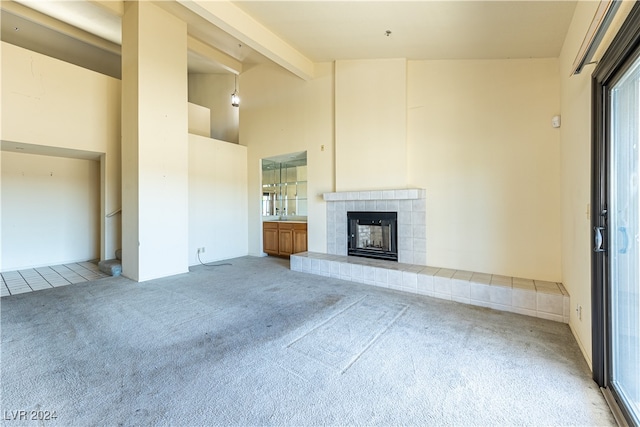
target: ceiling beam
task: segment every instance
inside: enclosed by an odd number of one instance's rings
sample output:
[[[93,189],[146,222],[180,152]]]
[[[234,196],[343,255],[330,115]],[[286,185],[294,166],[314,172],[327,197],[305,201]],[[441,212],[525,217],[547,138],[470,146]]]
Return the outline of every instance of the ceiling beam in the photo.
[[[242,71],[242,63],[234,58],[219,50],[197,39],[188,34],[187,43],[188,50],[207,59],[215,62],[222,66],[226,70],[234,74],[240,74]]]
[[[182,5],[223,30],[240,41],[304,80],[309,80],[313,78],[315,73],[315,66],[313,62],[301,53],[242,10],[227,0],[212,1],[200,0],[176,0]]]
[[[121,49],[119,45],[67,23],[13,1],[2,1],[1,6],[2,9],[12,14],[75,39],[102,49],[106,51],[119,55]]]
[[[108,0],[89,0],[89,2],[96,5],[101,7],[106,10],[107,10],[117,16],[122,17],[124,13],[124,1]]]

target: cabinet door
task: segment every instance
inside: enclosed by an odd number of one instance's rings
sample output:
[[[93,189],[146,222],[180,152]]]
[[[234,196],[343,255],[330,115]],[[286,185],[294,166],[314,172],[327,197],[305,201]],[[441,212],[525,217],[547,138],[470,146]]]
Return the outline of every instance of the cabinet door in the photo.
[[[306,228],[302,229],[293,229],[293,253],[306,252],[307,250],[307,232]]]
[[[293,230],[289,228],[284,229],[280,227],[279,232],[279,255],[290,255],[293,250],[293,238],[292,234]]]
[[[268,254],[279,255],[279,243],[277,223],[274,228],[265,223],[263,230],[263,251]]]

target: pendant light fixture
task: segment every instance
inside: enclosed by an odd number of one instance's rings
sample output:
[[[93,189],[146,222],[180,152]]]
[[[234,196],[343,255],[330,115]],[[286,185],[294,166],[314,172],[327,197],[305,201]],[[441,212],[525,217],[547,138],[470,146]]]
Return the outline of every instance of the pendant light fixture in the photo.
[[[234,74],[234,91],[231,95],[231,105],[234,107],[239,107],[240,100],[239,95],[237,89],[237,76],[238,75]]]

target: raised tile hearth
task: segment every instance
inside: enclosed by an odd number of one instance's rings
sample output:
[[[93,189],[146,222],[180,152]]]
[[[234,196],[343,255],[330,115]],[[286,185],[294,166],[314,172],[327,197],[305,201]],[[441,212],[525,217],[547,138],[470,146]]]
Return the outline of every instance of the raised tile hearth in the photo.
[[[569,295],[561,283],[440,268],[414,264],[322,253],[304,252],[291,255],[290,262],[291,270],[325,276],[427,296],[531,316],[565,323],[569,323],[569,314],[570,304]]]

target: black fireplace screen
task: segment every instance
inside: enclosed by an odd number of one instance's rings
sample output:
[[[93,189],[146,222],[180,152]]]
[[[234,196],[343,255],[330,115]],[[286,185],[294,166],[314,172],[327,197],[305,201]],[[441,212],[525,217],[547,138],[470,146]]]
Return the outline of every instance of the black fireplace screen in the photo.
[[[397,242],[397,212],[347,212],[348,231],[348,255],[398,261]]]

